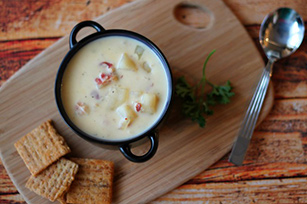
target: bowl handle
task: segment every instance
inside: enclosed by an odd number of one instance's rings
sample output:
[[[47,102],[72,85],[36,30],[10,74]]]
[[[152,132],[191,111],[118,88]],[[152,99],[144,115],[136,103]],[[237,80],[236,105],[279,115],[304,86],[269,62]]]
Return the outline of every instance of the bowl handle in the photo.
[[[72,30],[70,34],[69,40],[70,50],[76,43],[77,45],[77,41],[76,38],[77,34],[82,28],[87,27],[92,27],[96,30],[98,31],[96,32],[103,32],[105,30],[101,25],[96,22],[92,21],[83,21],[79,23],[78,23]]]
[[[138,163],[147,161],[153,157],[157,150],[158,146],[158,133],[156,132],[154,132],[153,135],[149,135],[148,138],[150,139],[151,145],[151,146],[148,152],[145,154],[141,156],[138,156],[132,153],[131,150],[130,144],[125,144],[121,146],[119,146],[119,149],[124,156],[129,160],[133,162],[137,162]]]

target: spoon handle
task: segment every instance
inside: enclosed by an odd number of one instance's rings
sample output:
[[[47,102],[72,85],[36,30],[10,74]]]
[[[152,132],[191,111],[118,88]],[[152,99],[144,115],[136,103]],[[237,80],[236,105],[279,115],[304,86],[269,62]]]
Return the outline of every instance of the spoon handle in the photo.
[[[270,60],[264,69],[261,77],[259,81],[254,94],[250,103],[242,124],[240,131],[232,149],[229,159],[230,162],[236,165],[241,166],[243,162],[246,152],[250,142],[251,137],[252,137],[257,120],[263,104],[264,99],[266,94],[270,79],[273,62]]]

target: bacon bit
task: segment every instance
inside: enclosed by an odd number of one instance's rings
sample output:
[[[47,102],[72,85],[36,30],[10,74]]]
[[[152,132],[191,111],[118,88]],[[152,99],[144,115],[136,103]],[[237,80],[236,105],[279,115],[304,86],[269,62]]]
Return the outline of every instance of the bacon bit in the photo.
[[[89,112],[89,108],[85,103],[81,102],[77,102],[76,106],[75,107],[75,112],[79,115],[84,115],[88,113]]]
[[[97,88],[99,88],[99,89],[108,84],[113,80],[117,80],[117,77],[112,74],[106,74],[102,73],[99,78],[95,78],[95,83],[96,81]]]
[[[97,88],[99,88],[100,89],[103,85],[103,83],[101,79],[99,78],[95,78],[95,80]]]
[[[142,106],[141,103],[137,103],[135,107],[136,111],[139,112],[140,111]]]
[[[101,77],[102,81],[109,80],[111,78],[111,74],[108,75],[103,73],[100,75],[100,79]]]
[[[97,78],[95,78],[96,85],[98,89],[102,88],[102,87],[107,85],[114,80],[118,80],[118,78],[116,74],[116,71],[112,63],[107,62],[103,61],[105,62],[101,62],[100,65],[104,68],[102,73],[99,74]]]
[[[102,80],[99,78],[95,78],[95,82],[99,85],[102,84]]]
[[[102,73],[100,76],[100,78],[103,78],[107,75],[103,73]]]
[[[128,118],[125,118],[125,120],[128,120]]]
[[[114,65],[111,63],[107,62],[103,61],[105,62],[101,62],[100,65],[105,65],[109,68],[110,68]]]

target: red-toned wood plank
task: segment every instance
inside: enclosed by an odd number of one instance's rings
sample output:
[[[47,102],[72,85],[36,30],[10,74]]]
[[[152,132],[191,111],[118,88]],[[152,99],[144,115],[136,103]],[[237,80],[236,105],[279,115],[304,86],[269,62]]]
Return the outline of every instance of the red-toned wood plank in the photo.
[[[302,176],[306,177],[307,165],[305,164],[282,162],[262,163],[258,163],[254,162],[250,164],[246,164],[240,167],[232,166],[225,164],[228,161],[226,160],[223,161],[225,162],[219,161],[217,165],[214,165],[207,170],[195,177],[186,183],[193,184],[207,183],[226,182],[235,182],[245,180],[266,179],[271,178],[269,179],[278,178],[289,178],[302,177]],[[226,166],[224,167],[215,168],[222,165],[222,163]]]
[[[3,204],[19,204],[23,203],[24,204],[25,202],[22,197],[18,192],[16,188],[12,182],[7,174],[5,169],[1,161],[0,162],[0,203]]]
[[[305,157],[306,157],[301,133],[268,133],[256,132],[253,137],[244,162],[242,166],[239,167],[235,166],[227,161],[228,155],[205,171],[192,179],[187,183],[226,182],[233,182],[243,180],[261,179],[291,177],[296,177],[307,176],[307,165]]]
[[[1,60],[0,65],[0,86],[11,76],[25,64],[31,59],[35,57],[35,56],[58,40],[58,38],[47,38],[43,39],[20,40],[0,42],[0,56]]]
[[[1,162],[0,169],[0,178],[1,182],[0,185],[0,189],[4,189],[1,192],[1,194],[6,194],[13,193],[11,194],[18,193],[15,187],[8,176],[4,167]]]
[[[51,37],[67,35],[73,26],[80,21],[92,19],[101,15],[112,9],[118,7],[131,1],[132,0],[117,0],[107,1],[85,0],[56,0],[52,1],[40,0],[29,0],[25,1],[21,0],[2,0],[0,3],[0,7],[6,9],[0,9],[0,23],[1,27],[0,32],[0,40],[32,38]]]
[[[233,182],[204,183],[202,184],[186,184],[157,199],[153,204],[162,203],[200,203],[227,204],[250,203],[261,204],[294,203],[307,203],[307,178],[295,178],[293,179],[273,179],[257,180]]]
[[[26,203],[22,197],[21,195],[16,193],[17,194],[8,194],[0,195],[0,203],[3,204],[26,204]]]
[[[275,1],[269,0],[254,0],[250,1],[234,0],[224,0],[224,1],[229,8],[235,13],[238,18],[243,24],[248,25],[260,24],[265,16],[270,12],[271,12],[278,8],[283,7],[289,7],[294,9],[298,12],[299,12],[303,19],[307,19],[307,5],[305,0],[294,0],[296,1],[282,0]]]
[[[299,132],[306,133],[307,131],[307,118],[301,118],[281,119],[274,119],[276,118],[269,119],[268,117],[268,119],[262,122],[257,129],[259,131],[270,132],[274,133],[275,132]]]
[[[35,38],[61,36],[68,34],[73,26],[78,22],[84,20],[93,19],[115,8],[135,0],[107,0],[103,1],[91,0],[76,0],[72,1],[68,0],[56,0],[52,1],[40,0],[29,0],[25,1],[21,0],[2,0],[0,3],[0,7],[5,9],[0,9],[0,23],[1,27],[0,32],[0,40],[14,39]],[[265,15],[275,9],[284,6],[289,6],[295,9],[307,20],[307,7],[304,0],[298,0],[294,1],[282,0],[277,1],[263,0],[246,1],[238,0],[223,0],[230,8],[244,25],[259,25],[262,21]],[[257,36],[257,31],[252,35],[253,37]],[[201,5],[205,7],[207,5]]]
[[[292,55],[284,59],[277,61],[274,66],[273,74],[272,78],[275,92],[275,98],[307,98],[307,65],[306,63],[307,59],[307,55],[306,51],[307,47],[306,34],[305,39],[302,44],[300,48]]]
[[[299,117],[306,116],[307,114],[307,98],[304,98],[300,99],[276,99],[274,102],[273,108],[272,108],[268,117],[271,118],[275,117],[276,118],[285,118],[296,117],[301,116]]]

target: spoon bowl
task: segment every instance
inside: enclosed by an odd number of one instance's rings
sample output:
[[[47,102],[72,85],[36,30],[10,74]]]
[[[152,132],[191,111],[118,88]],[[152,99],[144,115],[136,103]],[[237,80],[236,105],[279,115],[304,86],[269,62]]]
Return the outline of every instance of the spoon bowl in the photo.
[[[265,53],[269,60],[276,60],[281,58],[286,57],[296,51],[301,44],[303,40],[304,36],[304,22],[300,16],[295,10],[288,8],[281,8],[266,16],[261,26],[259,36],[260,43]]]
[[[277,60],[288,56],[297,50],[304,38],[304,22],[300,16],[295,10],[288,8],[281,8],[267,15],[261,25],[259,37],[260,43],[268,59],[268,62],[262,73],[260,80],[250,103],[237,137],[230,155],[229,161],[239,166],[242,164],[254,130],[267,90],[272,72],[273,63]]]

